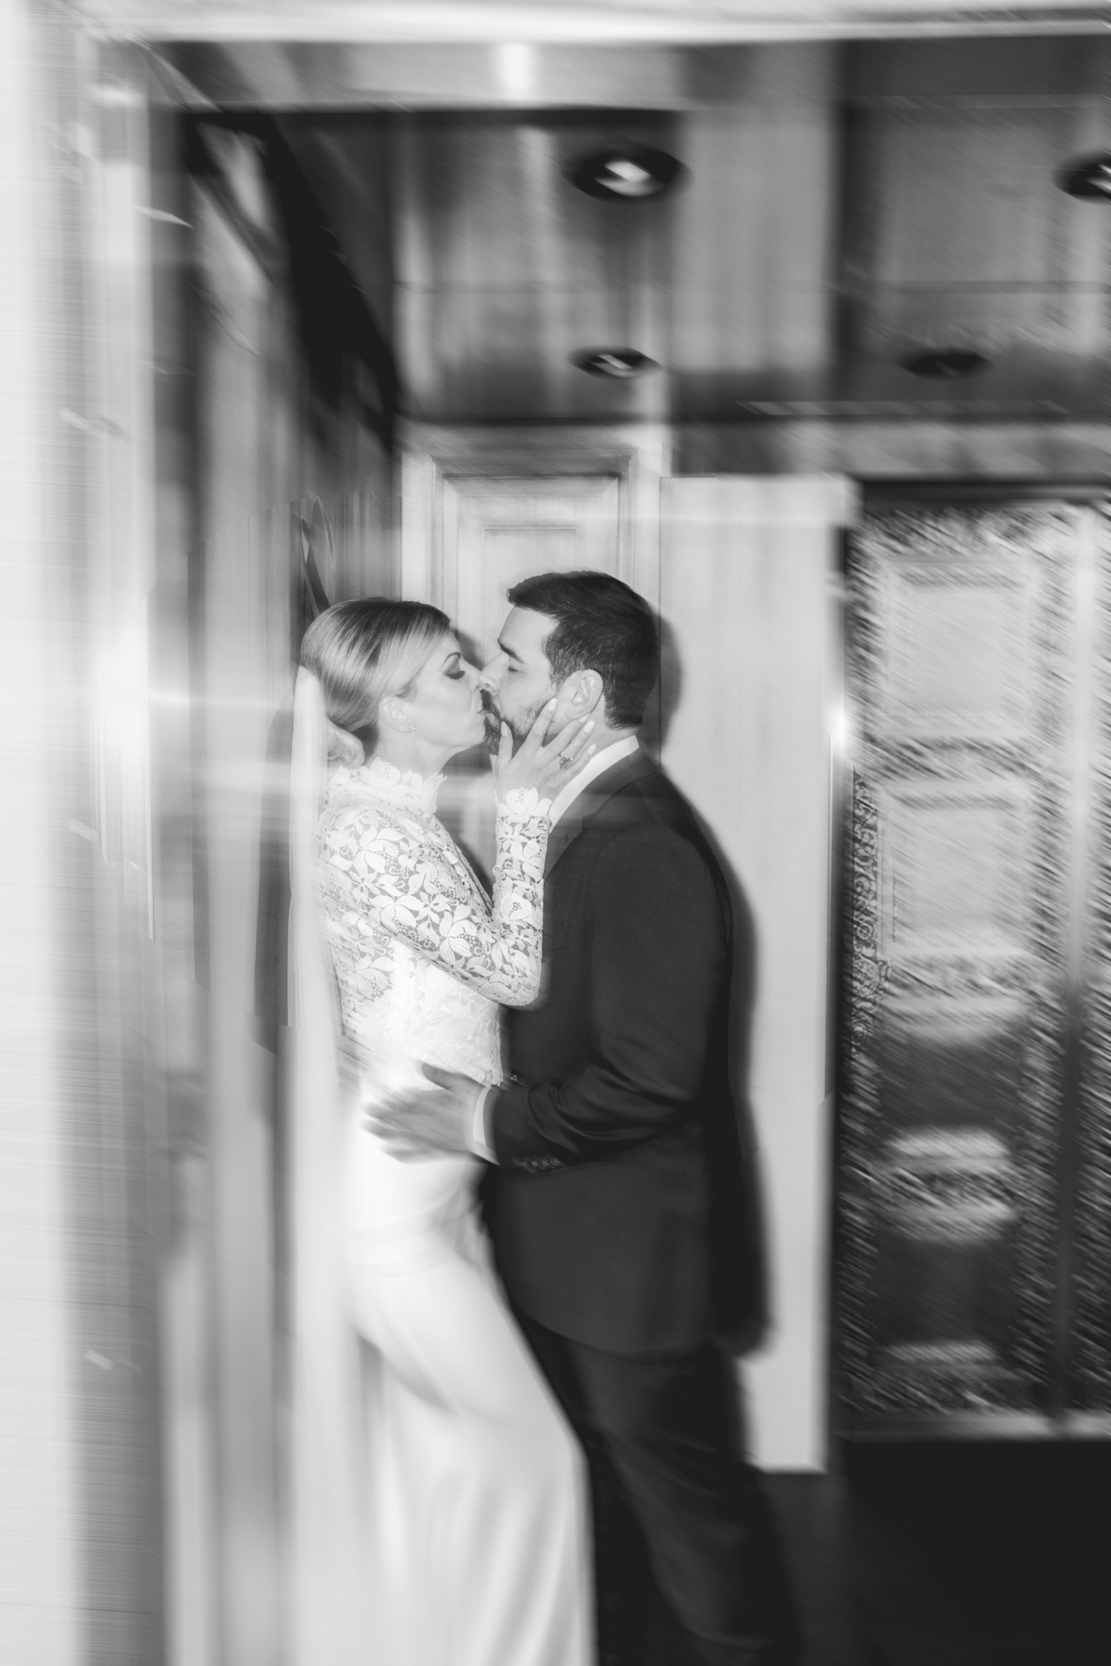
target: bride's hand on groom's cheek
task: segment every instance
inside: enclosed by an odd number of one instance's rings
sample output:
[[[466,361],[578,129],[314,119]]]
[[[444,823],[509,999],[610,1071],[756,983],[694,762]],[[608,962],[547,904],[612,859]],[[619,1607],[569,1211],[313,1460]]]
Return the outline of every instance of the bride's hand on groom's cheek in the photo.
[[[596,722],[585,714],[563,725],[554,736],[549,737],[549,727],[557,702],[553,699],[540,710],[525,740],[514,753],[511,729],[503,721],[499,749],[492,765],[497,796],[502,802],[513,788],[535,789],[540,798],[553,798],[582,767],[596,750],[596,746],[588,740]]]
[[[434,1090],[389,1093],[364,1111],[364,1126],[380,1139],[392,1156],[402,1160],[417,1160],[447,1153],[470,1154],[473,1150],[473,1118],[481,1085],[467,1077],[427,1065],[422,1068],[429,1080],[437,1084]]]

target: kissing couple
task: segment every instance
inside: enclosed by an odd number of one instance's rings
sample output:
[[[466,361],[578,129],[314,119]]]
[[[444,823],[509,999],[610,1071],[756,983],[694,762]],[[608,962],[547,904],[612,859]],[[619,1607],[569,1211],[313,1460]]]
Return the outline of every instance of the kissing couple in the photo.
[[[572,571],[529,578],[512,589],[496,655],[481,672],[468,662],[446,616],[429,605],[372,598],[331,606],[306,631],[295,701],[294,769],[316,781],[300,847],[293,843],[294,931],[317,938],[334,999],[336,1041],[348,1064],[323,1212],[334,1225],[346,1318],[373,1383],[362,1397],[367,1460],[358,1482],[366,1561],[351,1574],[372,1596],[348,1659],[411,1666],[635,1666],[647,1658],[653,1612],[669,1627],[677,1666],[787,1666],[800,1652],[780,1551],[758,1480],[737,1449],[729,1339],[742,1331],[750,1276],[740,1145],[727,1072],[732,932],[727,884],[690,808],[637,741],[660,661],[656,618],[635,591],[607,574]],[[444,765],[490,736],[497,840],[492,899],[435,813]],[[310,1092],[296,1114],[316,1128],[327,1116]]]

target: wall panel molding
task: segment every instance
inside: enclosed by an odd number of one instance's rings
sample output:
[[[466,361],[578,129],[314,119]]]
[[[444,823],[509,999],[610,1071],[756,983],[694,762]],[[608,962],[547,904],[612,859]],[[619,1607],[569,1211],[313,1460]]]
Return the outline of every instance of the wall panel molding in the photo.
[[[733,882],[738,945],[736,1077],[744,1141],[751,1149],[766,1221],[767,1333],[742,1367],[756,1461],[774,1469],[821,1470],[826,1460],[828,1226],[833,1103],[829,1033],[834,805],[839,780],[840,686],[839,549],[843,528],[857,513],[852,485],[835,477],[670,479],[664,486],[661,614],[671,642],[664,666],[665,766],[707,824]]]

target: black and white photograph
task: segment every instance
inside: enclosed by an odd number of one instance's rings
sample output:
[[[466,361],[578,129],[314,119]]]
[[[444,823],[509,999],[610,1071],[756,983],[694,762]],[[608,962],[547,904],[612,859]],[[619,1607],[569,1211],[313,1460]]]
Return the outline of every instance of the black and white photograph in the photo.
[[[1111,14],[1104,0],[4,0],[0,13],[0,469],[5,512],[0,667],[0,1660],[7,1666],[1105,1666],[1111,1653]]]

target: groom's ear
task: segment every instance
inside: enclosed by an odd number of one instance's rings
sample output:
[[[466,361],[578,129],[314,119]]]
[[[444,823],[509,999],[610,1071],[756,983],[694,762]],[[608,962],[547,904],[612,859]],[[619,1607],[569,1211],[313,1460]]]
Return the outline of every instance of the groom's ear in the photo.
[[[599,673],[591,669],[585,669],[573,673],[566,681],[563,688],[568,719],[588,716],[597,709],[604,696],[604,685]]]

